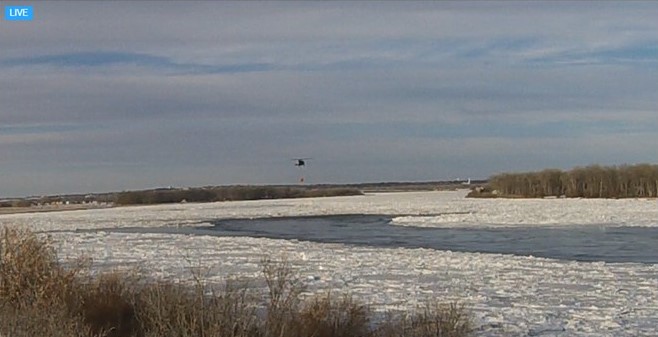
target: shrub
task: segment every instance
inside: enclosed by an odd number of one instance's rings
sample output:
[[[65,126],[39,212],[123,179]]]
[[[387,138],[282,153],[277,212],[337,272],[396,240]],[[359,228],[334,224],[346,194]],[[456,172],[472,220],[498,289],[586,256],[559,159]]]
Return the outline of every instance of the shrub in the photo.
[[[71,269],[65,269],[59,264],[55,251],[46,239],[41,239],[30,231],[8,228],[2,228],[0,236],[0,300],[17,307],[21,307],[36,304],[51,304],[63,301],[73,294],[77,286],[76,281],[78,273],[82,270],[81,265]]]
[[[237,200],[248,200],[271,199],[292,198],[337,196],[360,195],[363,193],[359,190],[354,188],[331,188],[327,187],[317,188],[297,187],[251,186],[226,186],[224,187],[178,189],[166,189],[139,191],[129,191],[121,192],[116,195],[115,203],[121,205],[146,204],[178,203],[184,200],[188,202],[207,202]]]
[[[305,304],[296,317],[299,321],[300,330],[297,336],[314,336],[321,337],[344,336],[353,336],[355,337],[371,335],[370,326],[371,321],[370,317],[372,314],[367,306],[356,301],[350,295],[337,296],[329,293],[323,296],[314,297]]]
[[[9,304],[0,302],[0,336],[17,337],[34,337],[38,336],[59,337],[101,337],[105,335],[101,334],[94,334],[81,318],[70,314],[65,307],[60,305],[54,306],[26,306],[20,309]]]
[[[305,300],[300,299],[305,287],[286,260],[275,262],[269,259],[262,260],[263,275],[267,289],[264,294],[240,283],[228,282],[220,289],[208,287],[195,275],[197,282],[192,287],[168,282],[146,282],[130,274],[112,272],[93,277],[88,273],[87,264],[77,263],[71,268],[65,268],[58,262],[57,257],[48,240],[28,231],[4,228],[0,233],[0,335],[16,337],[48,336],[59,337],[287,337],[380,337],[407,336],[416,337],[443,336],[460,337],[471,336],[472,324],[466,310],[458,305],[429,304],[418,313],[407,316],[393,314],[383,323],[373,324],[374,313],[365,305],[346,295],[337,296],[330,293]]]

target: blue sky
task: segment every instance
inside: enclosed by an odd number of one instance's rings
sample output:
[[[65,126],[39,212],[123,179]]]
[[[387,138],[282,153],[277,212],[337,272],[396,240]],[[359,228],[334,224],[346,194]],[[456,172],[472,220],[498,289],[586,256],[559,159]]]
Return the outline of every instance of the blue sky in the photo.
[[[13,196],[136,189],[163,186],[296,183],[299,173],[289,158],[312,157],[305,174],[309,183],[441,180],[459,178],[483,178],[498,172],[574,167],[579,165],[657,162],[658,149],[658,2],[519,2],[175,2],[34,2],[34,22],[0,22],[0,196]]]

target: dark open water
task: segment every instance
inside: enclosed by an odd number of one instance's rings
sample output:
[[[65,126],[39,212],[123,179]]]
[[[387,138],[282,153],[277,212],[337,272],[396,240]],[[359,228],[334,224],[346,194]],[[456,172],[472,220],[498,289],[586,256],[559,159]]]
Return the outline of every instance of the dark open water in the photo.
[[[498,253],[582,261],[629,262],[652,264],[658,263],[658,228],[603,225],[599,226],[593,225],[558,227],[535,226],[506,228],[424,228],[399,226],[390,224],[392,216],[376,215],[332,215],[328,216],[313,216],[251,219],[227,219],[212,221],[213,227],[191,228],[146,228],[118,229],[123,232],[162,232],[188,234],[227,236],[241,236],[280,239],[293,239],[325,243],[337,243],[381,247],[425,248],[466,252]]]

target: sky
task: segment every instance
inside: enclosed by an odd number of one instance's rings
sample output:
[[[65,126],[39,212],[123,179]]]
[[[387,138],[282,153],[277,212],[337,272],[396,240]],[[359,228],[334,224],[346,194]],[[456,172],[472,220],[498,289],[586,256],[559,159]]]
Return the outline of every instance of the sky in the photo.
[[[295,184],[303,174],[307,183],[342,183],[486,178],[491,174],[601,164],[658,163],[658,1],[591,1],[357,2],[224,2],[156,1],[58,2],[0,1],[0,5],[33,5],[34,20],[23,22],[0,20],[0,197],[130,190],[155,187],[245,184]],[[294,167],[292,158],[311,157],[304,169]]]

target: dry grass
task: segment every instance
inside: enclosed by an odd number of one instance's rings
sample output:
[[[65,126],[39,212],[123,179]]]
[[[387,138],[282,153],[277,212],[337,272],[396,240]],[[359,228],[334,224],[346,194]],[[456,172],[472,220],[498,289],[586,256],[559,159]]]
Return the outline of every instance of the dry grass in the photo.
[[[338,296],[328,293],[326,295],[314,298],[307,302],[299,313],[295,316],[299,322],[299,333],[295,336],[312,336],[321,337],[344,336],[368,336],[372,335],[371,322],[371,313],[368,307],[354,300],[351,296],[347,295]]]
[[[378,327],[379,331],[377,335],[381,337],[400,337],[451,336],[470,336],[473,329],[471,320],[467,312],[463,306],[452,303],[447,304],[436,301],[429,301],[413,315],[402,317],[393,317]]]
[[[88,265],[79,262],[71,268],[64,268],[58,261],[54,250],[47,240],[25,230],[3,229],[0,233],[0,336],[23,337],[33,336],[76,337],[320,337],[411,337],[442,336],[459,337],[472,335],[472,324],[467,312],[463,307],[452,304],[446,305],[438,303],[429,304],[416,314],[409,316],[391,314],[383,323],[374,323],[374,314],[368,306],[355,300],[349,295],[324,294],[304,301],[299,297],[305,289],[288,262],[262,261],[263,275],[268,290],[264,293],[250,288],[243,284],[229,282],[221,289],[207,287],[199,278],[193,287],[161,282],[145,282],[127,273],[109,273],[90,278]]]
[[[77,289],[78,275],[84,267],[81,263],[77,263],[74,268],[66,269],[61,266],[53,249],[48,240],[39,238],[27,230],[12,229],[4,228],[0,234],[0,298],[3,304],[7,304],[19,308],[24,306],[45,305],[60,303],[67,300]]]
[[[70,314],[65,307],[57,306],[29,306],[20,308],[5,304],[0,304],[0,336],[15,337],[33,337],[38,336],[61,337],[76,337],[103,336],[92,333],[91,329],[81,318]]]

